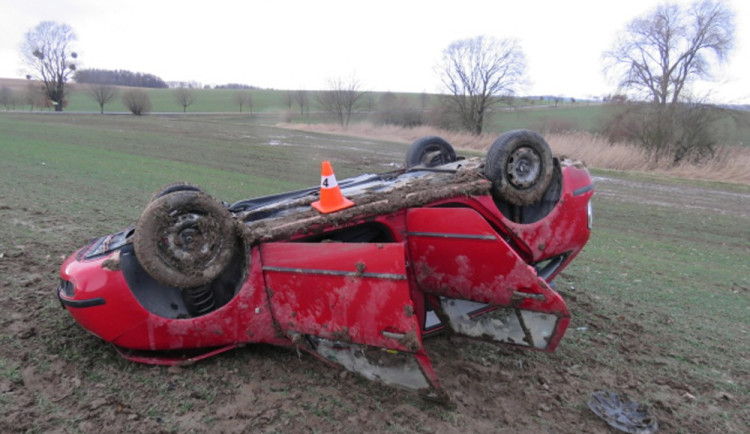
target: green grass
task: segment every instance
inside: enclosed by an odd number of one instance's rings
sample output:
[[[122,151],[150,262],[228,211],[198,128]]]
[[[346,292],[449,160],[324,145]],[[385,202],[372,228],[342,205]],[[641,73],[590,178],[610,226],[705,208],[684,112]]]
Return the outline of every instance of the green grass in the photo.
[[[695,393],[708,395],[707,390],[715,389],[750,397],[750,386],[747,382],[747,357],[750,347],[747,335],[750,331],[750,242],[750,217],[738,207],[728,207],[726,212],[689,206],[690,199],[674,198],[674,202],[658,203],[639,200],[637,191],[628,199],[612,194],[595,196],[595,228],[591,240],[582,253],[557,281],[566,296],[585,293],[596,297],[596,311],[574,311],[572,329],[564,344],[584,352],[597,352],[605,356],[598,362],[615,369],[633,365],[633,358],[648,359],[633,344],[642,345],[641,351],[651,354],[659,368],[641,371],[641,378],[651,380],[676,378],[694,388]],[[608,342],[605,351],[584,335],[598,332]],[[705,188],[705,184],[684,182],[682,188]],[[605,326],[599,318],[603,316],[621,319]],[[576,327],[589,327],[586,332],[575,332]],[[643,191],[642,198],[649,199],[649,191]],[[748,202],[746,189],[744,197],[736,200]],[[706,189],[706,195],[721,191]]]
[[[239,112],[239,106],[234,100],[238,90],[226,89],[193,89],[195,100],[187,109],[187,113],[214,112],[223,112],[227,113]],[[250,93],[252,100],[252,113],[277,113],[287,111],[294,113],[299,113],[299,106],[293,101],[291,109],[288,104],[289,90],[254,89],[240,91]],[[142,89],[149,95],[153,112],[183,112],[183,107],[175,101],[173,89],[148,89]],[[85,92],[85,85],[80,85],[69,92],[67,111],[99,111],[99,105]],[[428,107],[437,104],[439,100],[439,95],[414,93],[400,93],[396,95],[411,106],[417,108],[424,104]],[[128,88],[119,88],[117,96],[105,106],[105,111],[112,112],[128,112],[121,100],[122,93]],[[364,106],[366,110],[371,110],[385,93],[381,92],[373,92],[367,94],[364,100]],[[515,102],[516,105],[529,106],[548,105],[550,101],[541,101],[535,98],[526,100],[522,98]],[[311,111],[320,110],[316,101],[318,91],[307,91]],[[250,112],[249,107],[244,106],[243,113]],[[570,105],[569,103],[560,104],[560,108]],[[507,107],[504,103],[497,107]]]
[[[553,107],[522,109],[510,111],[501,111],[495,110],[490,112],[485,126],[487,130],[498,131],[505,131],[515,129],[529,129],[539,131],[544,131],[549,129],[562,130],[571,130],[596,131],[600,130],[602,124],[613,112],[613,107],[606,105],[589,105],[585,103],[559,105],[557,108]]]
[[[409,408],[381,431],[454,430],[468,420],[485,417],[473,406],[460,406],[449,411],[356,378],[336,387],[340,377],[315,361],[264,346],[252,346],[197,364],[178,375],[121,360],[110,348],[84,332],[59,306],[52,293],[61,259],[91,237],[117,230],[135,221],[152,191],[161,185],[181,180],[198,184],[217,197],[229,201],[318,184],[321,159],[332,159],[338,178],[366,172],[385,172],[403,160],[405,146],[400,144],[282,130],[247,116],[163,116],[37,115],[0,113],[0,292],[4,292],[3,318],[17,328],[11,313],[22,312],[36,334],[25,338],[0,329],[0,384],[20,385],[25,366],[54,379],[55,362],[66,361],[65,378],[76,376],[84,384],[51,415],[37,414],[38,431],[63,422],[69,410],[77,417],[95,411],[86,407],[91,400],[110,396],[134,410],[156,431],[156,417],[166,420],[164,427],[180,428],[175,415],[198,411],[205,415],[231,400],[239,384],[258,384],[279,405],[304,397],[304,406],[282,408],[279,414],[295,415],[289,423],[308,417],[346,427],[348,417],[364,408],[384,419]],[[688,419],[696,431],[744,426],[749,399],[747,357],[750,351],[750,222],[747,187],[599,171],[595,173],[617,181],[596,181],[594,232],[587,247],[557,281],[557,287],[571,307],[572,325],[556,353],[502,351],[483,343],[435,339],[426,345],[436,353],[438,373],[470,374],[473,364],[502,371],[501,379],[487,378],[497,389],[478,389],[474,378],[441,377],[465,397],[484,401],[515,393],[515,387],[523,387],[527,401],[517,403],[522,412],[538,408],[539,372],[545,372],[553,390],[564,382],[569,387],[556,398],[567,411],[588,424],[590,416],[582,400],[594,388],[620,386],[619,376],[632,375],[639,384],[639,397],[672,405],[672,413],[660,413],[674,432]],[[685,383],[699,399],[692,404],[681,398],[681,390],[664,399],[664,384]],[[38,412],[49,410],[49,399],[33,391]],[[533,416],[533,426],[550,426],[555,415]],[[0,394],[0,414],[8,411],[15,398]],[[712,397],[719,391],[733,394],[735,400],[719,404]],[[286,375],[302,384],[286,384]],[[719,405],[722,412],[708,412]]]
[[[706,332],[700,328],[711,328],[715,338],[705,345],[721,345],[732,340],[738,324],[750,328],[746,291],[750,286],[750,263],[741,259],[747,258],[750,229],[739,227],[735,216],[707,215],[701,217],[702,226],[696,225],[696,216],[662,210],[653,211],[654,206],[614,203],[597,198],[597,225],[594,238],[571,271],[583,288],[595,287],[599,293],[611,298],[616,306],[634,302],[642,313],[653,313],[646,321],[656,321],[661,313],[680,323],[678,330],[680,340],[695,344]],[[625,229],[620,223],[624,221],[635,222],[639,220],[649,221],[647,225],[630,224]],[[737,346],[725,350],[731,352],[736,351],[737,360],[741,360],[740,352],[748,349]]]
[[[64,115],[0,116],[0,127],[5,133],[1,143],[4,157],[0,164],[6,174],[25,174],[20,177],[9,176],[7,187],[13,192],[14,186],[25,186],[24,178],[41,179],[32,189],[49,194],[51,189],[89,189],[91,194],[103,194],[103,190],[113,189],[112,193],[130,194],[139,191],[149,191],[167,183],[182,180],[202,185],[211,192],[229,200],[238,200],[247,196],[274,193],[317,183],[318,173],[311,160],[319,163],[321,159],[342,160],[354,166],[341,168],[344,175],[366,168],[369,159],[385,153],[401,159],[402,145],[372,142],[372,153],[358,153],[352,150],[329,151],[322,136],[298,133],[291,140],[284,131],[255,124],[247,117],[204,118],[192,120],[181,117],[141,117],[121,116],[109,117]],[[106,179],[104,183],[91,183],[91,179]]]
[[[186,113],[211,112],[239,113],[239,106],[235,101],[235,96],[237,91],[225,89],[194,89],[194,102],[186,108]],[[252,113],[258,113],[279,112],[287,109],[285,91],[255,89],[246,91],[251,95],[253,106]],[[144,89],[152,104],[152,112],[183,112],[183,107],[175,101],[174,89]],[[67,111],[89,111],[98,112],[100,108],[96,102],[82,89],[77,89],[69,93]],[[118,93],[114,99],[105,105],[105,112],[129,112],[121,101],[122,95],[128,88],[119,88]],[[243,106],[243,113],[251,112],[248,107]]]

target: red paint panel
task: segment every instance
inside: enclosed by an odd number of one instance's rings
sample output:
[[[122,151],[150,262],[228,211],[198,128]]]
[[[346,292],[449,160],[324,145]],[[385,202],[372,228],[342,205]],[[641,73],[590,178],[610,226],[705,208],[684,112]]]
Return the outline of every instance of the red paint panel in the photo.
[[[166,349],[197,348],[258,342],[280,345],[292,345],[289,340],[277,335],[263,282],[259,246],[252,249],[247,278],[237,294],[229,303],[213,312],[200,317],[185,319],[167,319],[149,313],[149,320],[141,323],[134,329],[116,339],[113,343],[127,348],[161,350]]]
[[[141,322],[135,327],[112,341],[116,345],[126,348],[145,350],[165,350],[198,348],[234,344],[236,340],[234,323],[236,311],[234,305],[228,304],[222,308],[207,315],[195,318],[185,319],[168,319],[150,313],[147,321]]]
[[[288,340],[277,336],[263,283],[259,251],[256,247],[252,253],[248,277],[235,297],[226,305],[207,315],[185,319],[170,319],[159,316],[148,311],[138,302],[129,289],[122,273],[101,268],[108,256],[89,261],[77,261],[74,254],[62,266],[61,277],[72,282],[76,288],[76,300],[102,298],[107,302],[99,306],[83,308],[67,307],[72,316],[88,330],[105,340],[126,348],[142,350],[163,350],[211,347],[249,342],[261,342],[282,345],[291,345]]]
[[[118,271],[113,271],[102,268],[102,264],[111,254],[94,261],[76,261],[76,253],[67,258],[61,267],[60,278],[69,281],[76,287],[76,297],[72,300],[83,300],[99,298],[105,299],[106,303],[97,307],[81,308],[67,307],[68,311],[83,327],[108,342],[112,341],[148,319],[150,315],[137,301],[129,290],[123,274]]]
[[[405,247],[403,243],[266,243],[261,246],[261,260],[273,316],[280,328],[289,334],[307,334],[338,340],[405,351],[416,351],[422,348],[420,334],[406,276]]]
[[[514,306],[530,310],[569,316],[561,297],[538,277],[534,268],[529,265],[500,237],[480,214],[469,208],[416,208],[408,210],[407,223],[409,234],[409,246],[417,283],[424,292],[448,297],[506,306]],[[513,292],[535,294],[543,296],[535,298],[520,298]]]
[[[254,246],[251,253],[251,262],[249,266],[248,276],[236,298],[237,308],[237,338],[239,343],[246,343],[259,342],[280,345],[292,345],[289,340],[279,335],[275,326],[263,277],[261,255],[259,246]]]
[[[531,261],[536,262],[563,252],[572,252],[568,262],[580,251],[587,242],[591,232],[587,226],[587,204],[593,194],[592,190],[576,195],[576,190],[592,185],[592,181],[587,171],[573,167],[564,167],[563,172],[563,185],[560,203],[544,218],[540,221],[528,224],[517,224],[503,217],[503,223],[514,236],[520,244],[527,246],[531,254]]]

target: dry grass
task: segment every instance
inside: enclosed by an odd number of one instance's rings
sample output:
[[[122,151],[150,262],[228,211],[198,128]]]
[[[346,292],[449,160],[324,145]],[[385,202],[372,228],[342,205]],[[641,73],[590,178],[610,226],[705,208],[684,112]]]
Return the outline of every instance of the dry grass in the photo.
[[[589,133],[581,132],[561,134],[551,134],[547,138],[555,154],[560,154],[585,161],[590,167],[618,170],[648,172],[653,172],[686,178],[750,184],[750,147],[728,146],[722,146],[718,148],[714,158],[699,164],[684,162],[674,166],[668,159],[662,159],[657,162],[652,161],[643,150],[635,146],[623,143],[609,144],[606,139]]]
[[[552,133],[545,136],[555,154],[583,161],[590,167],[614,170],[647,172],[685,178],[727,182],[750,185],[750,147],[725,146],[719,147],[713,159],[700,164],[686,162],[675,166],[663,159],[658,162],[652,162],[644,151],[633,145],[625,143],[610,144],[605,138],[586,132],[572,132],[570,133]],[[442,130],[432,127],[422,126],[414,128],[406,128],[394,126],[376,126],[370,123],[351,124],[346,130],[335,124],[284,124],[280,127],[336,134],[343,134],[397,142],[409,143],[418,138],[431,135],[439,135],[459,149],[486,151],[496,138],[495,134],[484,134],[477,136],[467,133]]]

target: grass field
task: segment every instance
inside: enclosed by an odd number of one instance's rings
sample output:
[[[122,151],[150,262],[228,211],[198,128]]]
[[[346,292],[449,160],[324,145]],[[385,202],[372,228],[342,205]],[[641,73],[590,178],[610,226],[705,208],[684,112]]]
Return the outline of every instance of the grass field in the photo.
[[[187,108],[187,112],[196,113],[226,113],[239,112],[240,108],[235,98],[238,91],[229,89],[210,89],[200,88],[193,90],[195,98],[194,103]],[[295,113],[299,111],[299,106],[294,102],[289,107],[289,100],[294,91],[266,89],[246,90],[252,97],[253,113],[277,113],[289,111]],[[100,108],[87,92],[87,85],[71,83],[66,86],[68,96],[65,110],[75,112],[99,112]],[[174,89],[162,89],[144,88],[152,104],[152,112],[183,112],[182,106],[175,101]],[[438,96],[434,94],[399,93],[398,97],[413,107],[429,106],[437,101]],[[0,79],[0,87],[8,87],[18,99],[23,100],[29,85],[29,81],[18,79]],[[128,87],[117,87],[117,96],[104,106],[106,112],[129,112],[121,101],[121,95]],[[364,110],[371,110],[385,92],[369,92],[363,102]],[[536,98],[522,98],[516,104],[528,107],[548,105],[549,101]],[[308,102],[312,111],[319,110],[316,100],[317,90],[307,91]],[[28,111],[32,109],[28,104],[18,102],[11,107],[13,110]],[[248,107],[243,107],[243,112],[249,112]],[[37,106],[32,110],[40,110]],[[562,102],[560,107],[566,106]]]
[[[184,369],[149,367],[120,360],[113,349],[83,331],[60,307],[54,295],[60,261],[91,237],[118,230],[136,220],[151,192],[161,185],[182,180],[203,186],[209,193],[228,201],[318,184],[320,160],[331,159],[339,179],[364,172],[386,171],[403,162],[404,144],[280,129],[269,125],[272,118],[241,116],[129,116],[0,114],[0,292],[5,297],[0,309],[0,432],[183,432],[194,431],[325,432],[612,432],[585,407],[590,393],[599,389],[615,389],[650,405],[664,432],[746,432],[750,418],[750,187],[595,171],[595,228],[589,245],[556,282],[574,317],[566,337],[554,354],[501,349],[486,344],[438,337],[425,343],[438,374],[454,405],[447,407],[423,401],[410,394],[339,373],[308,356],[261,346],[245,347]]]

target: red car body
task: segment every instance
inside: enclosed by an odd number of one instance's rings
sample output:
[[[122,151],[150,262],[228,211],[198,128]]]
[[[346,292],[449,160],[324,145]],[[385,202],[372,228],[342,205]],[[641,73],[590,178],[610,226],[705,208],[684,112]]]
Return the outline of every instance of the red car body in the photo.
[[[549,283],[583,248],[590,236],[592,181],[585,167],[555,160],[557,189],[544,207],[508,207],[490,194],[490,182],[478,175],[462,178],[456,174],[473,173],[480,164],[461,159],[438,170],[405,170],[383,175],[367,175],[340,182],[343,193],[357,205],[339,213],[321,215],[308,207],[316,194],[312,189],[242,202],[228,207],[244,230],[244,247],[215,288],[213,306],[200,313],[185,307],[185,292],[156,283],[140,266],[130,242],[131,229],[96,239],[63,261],[58,296],[66,309],[86,330],[115,345],[122,355],[133,361],[166,365],[190,362],[252,342],[302,348],[326,360],[371,378],[434,396],[443,394],[422,343],[422,338],[446,329],[456,334],[538,350],[553,351],[561,341],[571,318],[565,302]],[[407,199],[416,189],[424,194],[411,202]]]

